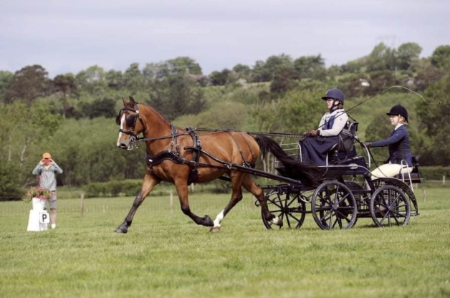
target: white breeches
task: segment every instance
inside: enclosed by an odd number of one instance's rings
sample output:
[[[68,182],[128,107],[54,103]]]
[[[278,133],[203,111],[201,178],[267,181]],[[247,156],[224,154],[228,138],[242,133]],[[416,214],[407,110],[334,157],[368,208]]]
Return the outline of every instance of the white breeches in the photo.
[[[372,176],[372,180],[373,180],[384,177],[393,177],[400,174],[404,174],[406,178],[409,172],[410,174],[413,168],[411,167],[407,167],[406,165],[394,164],[384,164],[382,165],[371,172]]]

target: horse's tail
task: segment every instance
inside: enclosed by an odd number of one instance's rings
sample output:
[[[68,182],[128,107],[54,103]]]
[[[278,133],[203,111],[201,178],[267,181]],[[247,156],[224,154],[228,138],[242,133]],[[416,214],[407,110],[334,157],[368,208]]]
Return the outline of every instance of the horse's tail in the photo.
[[[297,173],[294,175],[300,179],[305,179],[309,181],[314,185],[320,184],[321,172],[314,164],[302,162],[288,155],[281,147],[277,142],[270,138],[264,136],[258,135],[253,135],[260,148],[263,155],[270,151],[282,165],[286,168],[292,169]]]
[[[258,144],[261,150],[263,157],[267,152],[271,152],[281,163],[282,161],[283,160],[295,160],[285,152],[277,142],[272,139],[271,138],[260,135],[253,135],[254,138]]]

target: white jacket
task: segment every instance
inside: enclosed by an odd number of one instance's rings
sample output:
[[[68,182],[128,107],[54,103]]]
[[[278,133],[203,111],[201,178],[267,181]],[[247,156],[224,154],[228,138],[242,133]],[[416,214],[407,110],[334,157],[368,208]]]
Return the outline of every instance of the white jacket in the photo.
[[[319,130],[319,134],[322,136],[337,136],[342,131],[346,124],[348,120],[348,117],[344,109],[338,109],[332,112],[333,113],[328,112],[323,116],[320,122],[318,130]],[[333,125],[331,129],[327,129],[326,127],[326,123],[328,123],[333,116],[334,120]]]

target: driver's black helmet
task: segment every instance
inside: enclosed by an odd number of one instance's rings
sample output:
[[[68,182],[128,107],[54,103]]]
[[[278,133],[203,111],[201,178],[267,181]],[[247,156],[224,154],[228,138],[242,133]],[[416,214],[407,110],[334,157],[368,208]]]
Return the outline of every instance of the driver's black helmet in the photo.
[[[405,119],[408,123],[408,113],[406,109],[402,105],[398,104],[398,105],[393,106],[389,112],[388,111],[387,115],[392,115],[397,116],[399,115],[405,118]]]
[[[329,98],[331,98],[337,100],[342,104],[344,104],[344,95],[342,91],[336,88],[332,88],[327,91],[325,96],[321,98],[324,100],[326,100]]]

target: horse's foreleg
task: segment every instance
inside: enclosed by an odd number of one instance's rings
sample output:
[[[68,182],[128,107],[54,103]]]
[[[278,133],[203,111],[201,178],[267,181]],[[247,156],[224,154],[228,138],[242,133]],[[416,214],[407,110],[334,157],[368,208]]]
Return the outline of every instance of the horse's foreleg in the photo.
[[[221,223],[223,219],[226,215],[238,202],[242,200],[243,195],[242,194],[242,190],[241,185],[242,187],[243,176],[245,176],[248,174],[237,173],[233,175],[231,175],[232,191],[232,195],[230,201],[226,207],[217,215],[214,221],[214,225],[211,229],[210,231],[212,232],[216,232],[220,231],[221,225]]]
[[[267,221],[279,226],[282,226],[283,224],[282,220],[278,217],[270,213],[269,209],[268,208],[266,199],[265,199],[263,190],[257,185],[254,183],[249,174],[245,176],[242,184],[244,188],[255,196],[259,203],[262,209],[263,215]]]
[[[186,179],[175,183],[180,202],[181,209],[184,214],[188,216],[198,225],[209,226],[214,226],[213,222],[210,217],[206,215],[202,218],[198,216],[191,212],[189,205],[188,196],[188,188],[186,183]]]
[[[141,191],[139,193],[136,197],[130,210],[124,221],[115,231],[117,233],[127,233],[128,229],[131,225],[132,221],[137,210],[142,203],[146,197],[152,190],[160,181],[159,179],[154,176],[150,174],[146,174],[144,177]]]

